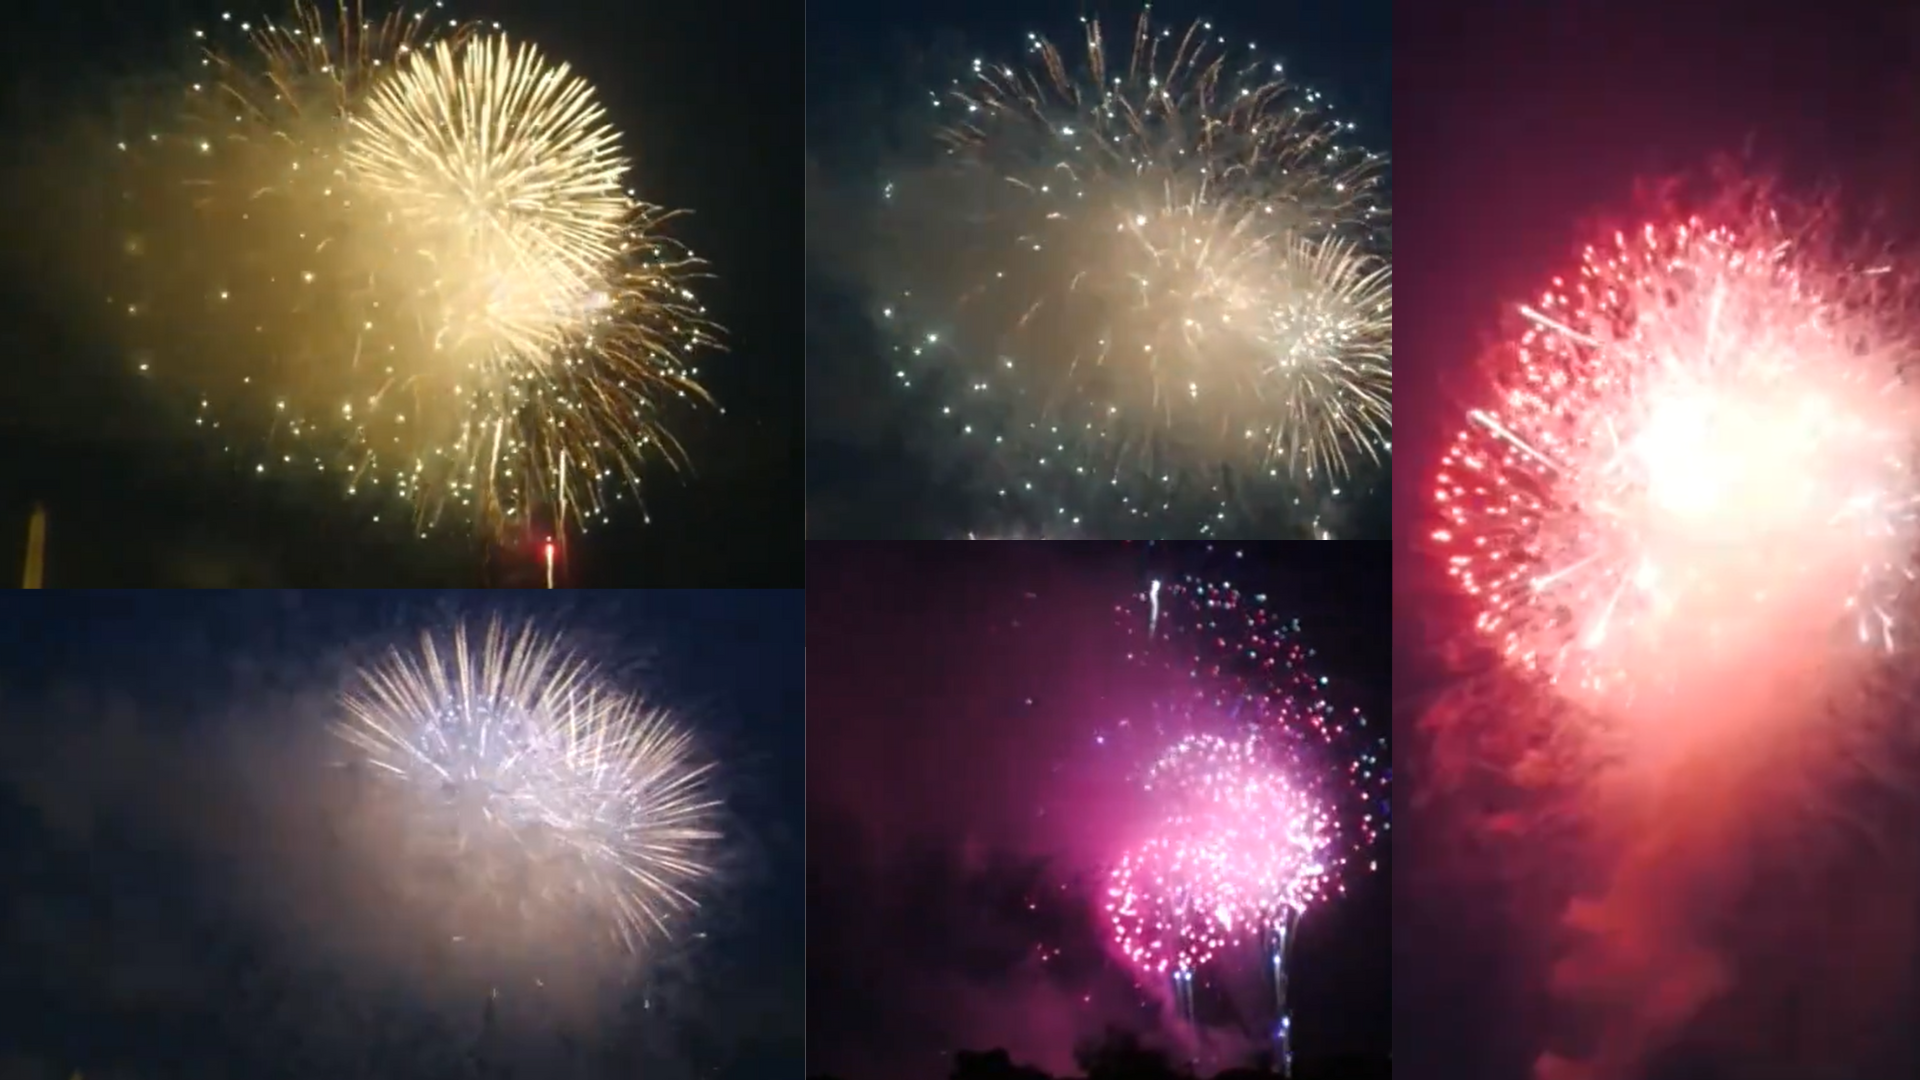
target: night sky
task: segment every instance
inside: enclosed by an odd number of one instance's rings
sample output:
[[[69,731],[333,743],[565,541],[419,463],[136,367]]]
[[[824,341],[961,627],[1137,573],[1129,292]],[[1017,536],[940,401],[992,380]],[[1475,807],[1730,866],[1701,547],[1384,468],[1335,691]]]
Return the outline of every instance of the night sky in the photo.
[[[415,1078],[468,1075],[474,1053],[500,1076],[733,1078],[796,1076],[802,1064],[802,610],[799,592],[661,592],[557,601],[466,593],[10,594],[0,610],[0,864],[0,1076],[90,1076],[138,1080],[232,1076]],[[433,959],[435,946],[386,906],[366,902],[323,779],[341,749],[326,731],[345,664],[459,617],[498,614],[563,627],[623,682],[677,711],[720,765],[718,791],[727,803],[718,879],[701,914],[620,993],[564,1008],[520,976],[502,977],[493,1033],[482,1040],[484,993]]]
[[[631,180],[644,199],[693,212],[672,223],[672,233],[713,265],[698,294],[728,333],[729,351],[702,362],[707,385],[725,411],[688,416],[675,428],[692,461],[692,472],[652,471],[647,496],[650,526],[630,501],[614,524],[572,545],[570,583],[580,586],[793,586],[800,581],[802,551],[801,185],[801,5],[772,5],[746,19],[724,4],[627,5],[604,0],[554,5],[483,0],[447,6],[452,15],[496,19],[594,83],[635,162]],[[0,381],[0,556],[16,567],[29,505],[39,499],[50,506],[48,585],[170,587],[321,585],[532,585],[540,579],[537,546],[484,552],[456,526],[423,543],[396,526],[376,526],[332,492],[259,482],[192,438],[192,428],[130,379],[86,303],[42,290],[39,268],[0,259],[0,309],[9,325],[10,357]],[[208,0],[146,0],[132,5],[36,0],[11,14],[5,46],[7,123],[44,132],[100,88],[178,57],[191,27],[210,24],[221,11],[279,13],[280,5],[221,5]],[[32,205],[6,205],[2,238],[16,252],[60,224]]]
[[[1920,28],[1909,5],[1841,1],[1836,4],[1577,2],[1546,4],[1484,0],[1469,4],[1399,4],[1395,25],[1397,292],[1398,461],[1395,497],[1395,719],[1404,813],[1396,833],[1403,867],[1394,901],[1394,1039],[1397,1064],[1414,1076],[1525,1077],[1547,1025],[1538,978],[1549,944],[1534,930],[1542,898],[1526,888],[1508,891],[1498,869],[1463,862],[1459,823],[1438,803],[1415,802],[1424,774],[1413,730],[1440,677],[1431,647],[1461,634],[1465,622],[1438,584],[1437,564],[1419,541],[1433,526],[1428,500],[1436,457],[1476,393],[1473,359],[1502,330],[1509,309],[1569,267],[1595,226],[1630,222],[1636,184],[1705,168],[1715,155],[1737,155],[1759,172],[1780,174],[1795,192],[1840,191],[1853,218],[1874,220],[1890,241],[1911,240],[1916,120],[1920,120]],[[1913,1067],[1903,1058],[1856,1075],[1891,1075]],[[1712,1075],[1682,1061],[1674,1075]]]
[[[1139,9],[1130,5],[937,0],[919,5],[880,4],[870,0],[812,0],[807,4],[808,300],[808,504],[812,534],[821,538],[887,535],[941,540],[995,525],[978,520],[977,479],[963,461],[926,438],[933,403],[901,394],[869,317],[871,305],[845,283],[849,224],[880,185],[881,161],[893,161],[923,145],[928,133],[913,121],[923,113],[928,87],[943,84],[975,56],[1016,58],[1029,31],[1068,45],[1076,41],[1082,11],[1129,28]],[[1153,4],[1155,22],[1182,26],[1203,17],[1234,40],[1251,40],[1286,65],[1289,75],[1324,94],[1384,152],[1391,111],[1390,1],[1280,5],[1255,0]],[[1356,507],[1350,533],[1363,538],[1387,535],[1385,493]]]
[[[1089,766],[1096,727],[1110,722],[1125,684],[1114,608],[1152,576],[1192,570],[1269,597],[1276,612],[1297,615],[1338,695],[1378,720],[1388,705],[1384,550],[1371,545],[1267,545],[1267,553],[1229,548],[1067,542],[891,546],[816,543],[809,562],[808,1071],[849,1080],[930,1080],[947,1075],[954,1050],[999,1048],[1056,1073],[1072,1073],[1075,1044],[1113,1025],[1155,1039],[1166,1021],[1112,958],[1090,902],[1092,883],[1115,855],[1116,815],[1096,809],[1113,778]],[[1388,851],[1378,875],[1355,874],[1351,896],[1307,915],[1293,961],[1296,1049],[1301,1061],[1385,1056],[1388,1040]]]

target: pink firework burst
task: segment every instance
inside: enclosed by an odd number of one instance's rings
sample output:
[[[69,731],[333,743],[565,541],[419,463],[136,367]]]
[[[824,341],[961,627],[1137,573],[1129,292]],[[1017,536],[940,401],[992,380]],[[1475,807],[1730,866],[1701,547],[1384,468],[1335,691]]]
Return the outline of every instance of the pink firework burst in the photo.
[[[1130,670],[1121,711],[1095,739],[1109,776],[1126,776],[1137,827],[1109,876],[1104,915],[1118,948],[1136,969],[1146,974],[1191,973],[1222,950],[1266,941],[1309,906],[1345,892],[1350,872],[1377,866],[1370,849],[1389,825],[1386,749],[1358,709],[1336,705],[1327,679],[1317,674],[1297,621],[1276,615],[1267,596],[1218,580],[1186,576],[1156,581],[1117,608]]]
[[[1116,941],[1125,956],[1141,970],[1161,974],[1173,970],[1190,971],[1207,962],[1229,942],[1215,915],[1216,889],[1233,864],[1233,853],[1215,837],[1194,842],[1165,836],[1149,839],[1124,855],[1113,871],[1107,911]]]
[[[1748,190],[1726,198],[1719,214],[1653,222],[1586,251],[1576,272],[1521,308],[1525,329],[1497,352],[1492,403],[1470,411],[1439,472],[1434,493],[1443,521],[1435,533],[1455,581],[1477,604],[1477,628],[1515,665],[1590,703],[1620,707],[1689,679],[1760,664],[1784,638],[1839,628],[1858,646],[1887,650],[1897,639],[1890,599],[1907,583],[1919,488],[1913,468],[1914,401],[1900,374],[1913,346],[1890,266],[1838,258],[1821,223],[1795,228],[1773,205]]]
[[[1211,775],[1206,759],[1238,743],[1258,748],[1258,754],[1318,807],[1327,833],[1326,856],[1330,880],[1349,867],[1371,868],[1373,847],[1389,827],[1390,770],[1382,738],[1358,708],[1337,703],[1297,620],[1278,614],[1268,596],[1221,581],[1188,576],[1156,581],[1121,605],[1116,613],[1128,641],[1129,661],[1154,690],[1148,715],[1117,720],[1098,736],[1104,744],[1132,743],[1130,769],[1152,789],[1155,772],[1193,767],[1199,775]]]
[[[1328,816],[1310,797],[1291,784],[1257,737],[1230,739],[1200,735],[1181,739],[1149,769],[1148,789],[1161,806],[1164,818],[1156,833],[1124,855],[1111,876],[1107,912],[1116,942],[1131,962],[1145,971],[1194,970],[1223,948],[1263,934],[1283,918],[1324,897],[1330,880],[1328,851],[1333,832]]]
[[[1237,925],[1257,924],[1287,908],[1300,909],[1313,900],[1324,899],[1330,882],[1330,842],[1336,831],[1328,814],[1281,771],[1281,758],[1259,734],[1245,734],[1232,738],[1202,734],[1181,738],[1147,770],[1146,789],[1163,802],[1168,825],[1211,842],[1214,837],[1229,842],[1237,861],[1213,892],[1231,909],[1227,918]]]

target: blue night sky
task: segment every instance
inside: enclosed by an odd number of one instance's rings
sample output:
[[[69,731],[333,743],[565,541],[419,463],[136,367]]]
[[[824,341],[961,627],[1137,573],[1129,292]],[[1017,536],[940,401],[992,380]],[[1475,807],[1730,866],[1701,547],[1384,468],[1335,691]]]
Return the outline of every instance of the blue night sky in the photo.
[[[513,1075],[738,1077],[795,1074],[801,1066],[803,665],[800,592],[666,592],[591,596],[381,592],[12,594],[0,605],[0,705],[10,737],[0,748],[0,848],[9,871],[0,880],[0,1056],[49,1072],[138,1077],[225,1075],[328,1076],[441,1076],[477,1051]],[[457,1007],[382,968],[398,929],[354,906],[351,875],[326,843],[324,814],[299,782],[333,747],[323,732],[345,664],[457,617],[499,614],[566,628],[619,679],[676,710],[721,764],[728,837],[719,885],[680,946],[590,1020],[548,1020],[534,989],[503,988],[496,1034],[482,1038],[481,997]]]

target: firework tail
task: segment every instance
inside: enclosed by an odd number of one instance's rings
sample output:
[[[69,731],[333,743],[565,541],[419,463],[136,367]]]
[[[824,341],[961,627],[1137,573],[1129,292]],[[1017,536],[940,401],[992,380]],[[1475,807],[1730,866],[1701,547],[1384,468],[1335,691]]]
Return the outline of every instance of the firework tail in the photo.
[[[1195,1059],[1192,1063],[1197,1071],[1199,1048],[1199,1033],[1194,1014],[1193,989],[1193,969],[1185,966],[1175,966],[1170,974],[1175,1005],[1180,1020],[1186,1027],[1188,1035],[1192,1042]]]
[[[1173,1001],[1180,1021],[1185,1027],[1187,1036],[1192,1047],[1192,1059],[1190,1063],[1197,1073],[1200,1053],[1200,1032],[1196,1020],[1194,1002],[1194,967],[1183,957],[1171,970]]]
[[[541,545],[545,568],[545,587],[551,590],[565,585],[565,570],[567,563],[567,531],[565,527],[569,510],[568,501],[568,476],[569,456],[564,450],[559,454],[557,471],[559,479],[557,487],[558,506],[552,531]]]
[[[1263,936],[1269,976],[1274,994],[1275,1009],[1272,1036],[1273,1067],[1281,1077],[1290,1077],[1292,1064],[1291,1043],[1291,1019],[1288,1009],[1287,957],[1292,943],[1300,912],[1290,905],[1282,909],[1279,915],[1266,929]]]
[[[133,346],[196,359],[174,374],[207,410],[260,417],[247,452],[276,451],[281,432],[299,432],[317,467],[349,476],[348,493],[377,478],[403,493],[423,528],[457,505],[471,511],[489,541],[505,540],[524,514],[561,504],[560,523],[596,516],[617,484],[633,485],[654,450],[678,463],[678,444],[652,428],[657,393],[704,395],[688,378],[666,372],[686,343],[706,332],[687,290],[665,286],[681,268],[697,277],[699,261],[649,230],[673,214],[640,202],[619,185],[627,163],[591,86],[534,48],[478,26],[411,17],[366,21],[357,0],[297,0],[291,23],[261,25],[202,58],[217,73],[210,83],[196,75],[186,102],[146,153],[128,153],[129,220],[111,227],[155,232],[161,251],[127,260],[112,293],[128,292]],[[317,308],[278,289],[291,275],[259,270],[296,251],[327,253],[315,274],[360,282]],[[247,279],[227,317],[207,319],[196,298],[207,289],[178,280],[181,270]],[[270,376],[233,381],[228,357],[275,357]],[[534,166],[453,166],[468,151]],[[363,348],[389,357],[395,368],[324,361],[361,355]],[[177,146],[201,142],[185,175]],[[494,198],[486,186],[511,183],[518,194]],[[313,184],[261,179],[327,175]],[[298,161],[316,159],[323,168],[296,173]],[[367,399],[358,414],[335,402]],[[387,391],[405,386],[412,408]],[[144,237],[123,255],[146,253]],[[218,139],[197,138],[217,124]]]
[[[559,494],[559,507],[555,524],[555,541],[549,546],[549,589],[556,587],[552,561],[557,556],[560,569],[559,576],[561,585],[565,585],[568,562],[568,548],[567,531],[564,526],[569,512],[567,475],[568,455],[563,451],[561,455]],[[557,542],[557,548],[552,545]]]

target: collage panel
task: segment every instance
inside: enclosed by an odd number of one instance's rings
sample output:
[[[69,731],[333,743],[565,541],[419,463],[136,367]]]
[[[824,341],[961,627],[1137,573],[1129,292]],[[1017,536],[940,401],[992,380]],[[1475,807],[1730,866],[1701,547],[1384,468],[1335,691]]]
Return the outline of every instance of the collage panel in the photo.
[[[1394,898],[1394,1052],[1410,1075],[1512,1080],[1626,1080],[1909,1076],[1918,1070],[1914,831],[1913,642],[1920,413],[1911,374],[1920,261],[1914,191],[1920,28],[1909,5],[1870,3],[1398,5],[1397,221],[1408,244],[1400,316],[1416,343],[1394,504],[1394,740],[1401,753],[1400,887]]]
[[[1301,1079],[1389,1077],[1392,823],[1385,551],[1361,546],[1086,543],[812,544],[808,574],[808,1072],[817,1079],[893,1080],[1293,1076]]]
[[[519,4],[493,0],[25,0],[0,42],[0,306],[9,345],[0,373],[0,831],[0,1080],[1250,1080],[1375,1080],[1407,1049],[1393,979],[1436,950],[1406,941],[1393,885],[1395,741],[1425,780],[1436,727],[1396,696],[1395,672],[1446,686],[1456,673],[1408,646],[1405,603],[1434,544],[1394,529],[1431,512],[1435,456],[1395,495],[1393,397],[1396,62],[1394,1],[1177,0]],[[1682,477],[1663,499],[1713,498],[1719,475]],[[1416,1075],[1482,1075],[1470,1053]],[[1459,560],[1429,592],[1481,584]]]
[[[581,597],[345,590],[300,592],[9,593],[0,603],[0,822],[0,1076],[10,1080],[174,1080],[228,1076],[323,1080],[749,1078],[800,1075],[804,1064],[803,615],[799,590],[606,592]]]
[[[808,530],[813,539],[1383,539],[1387,536],[1392,447],[1391,2],[1315,4],[1310,14],[1260,0],[1083,5],[986,2],[877,6],[862,0],[809,0],[807,7],[807,206]]]
[[[720,6],[327,0],[110,4],[97,0],[30,0],[14,9],[5,45],[7,162],[0,170],[0,289],[11,345],[0,381],[0,557],[15,568],[28,535],[47,588],[800,586],[804,556],[802,302],[802,9],[796,2],[744,20]]]

